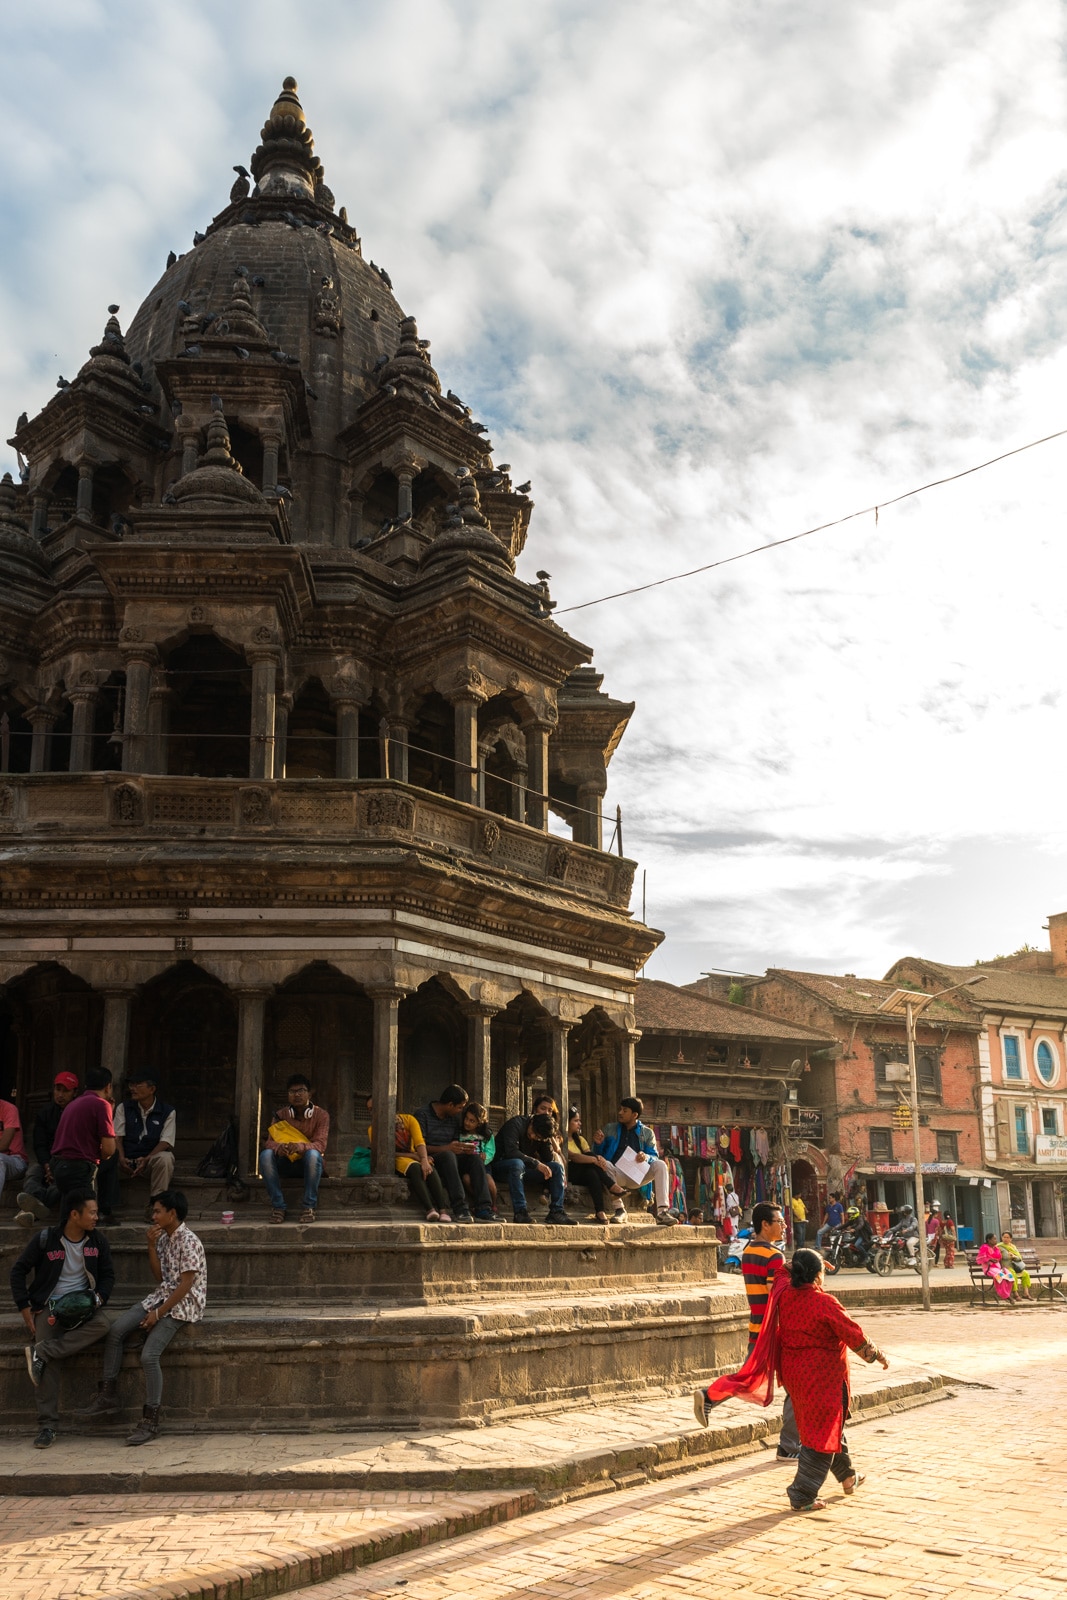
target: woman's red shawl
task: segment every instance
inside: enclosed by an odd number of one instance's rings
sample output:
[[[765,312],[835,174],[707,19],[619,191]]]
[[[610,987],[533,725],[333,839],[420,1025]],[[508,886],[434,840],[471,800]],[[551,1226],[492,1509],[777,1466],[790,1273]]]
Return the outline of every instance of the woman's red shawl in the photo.
[[[846,1348],[859,1349],[867,1338],[835,1297],[811,1284],[796,1290],[783,1274],[774,1283],[761,1331],[752,1352],[738,1373],[715,1380],[706,1392],[712,1405],[736,1397],[765,1407],[773,1401],[776,1377],[792,1399],[801,1443],[814,1450],[832,1453],[838,1449],[848,1408],[849,1381]]]

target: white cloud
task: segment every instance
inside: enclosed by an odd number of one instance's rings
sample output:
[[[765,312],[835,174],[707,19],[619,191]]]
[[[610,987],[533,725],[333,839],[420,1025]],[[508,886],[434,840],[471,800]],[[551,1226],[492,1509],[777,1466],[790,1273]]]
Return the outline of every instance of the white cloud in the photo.
[[[5,164],[0,210],[8,247],[0,273],[0,408],[34,410],[83,359],[113,298],[127,319],[175,249],[226,202],[232,162],[247,159],[282,75],[295,73],[330,183],[430,337],[441,376],[468,396],[538,501],[527,567],[548,566],[562,606],[719,557],[889,496],[1066,423],[1064,19],[1055,0],[830,3],[802,15],[790,4],[546,0],[493,9],[465,0],[214,6],[67,2],[8,18],[8,123],[22,128],[19,159]],[[1059,818],[1063,778],[1062,442],[844,528],[690,581],[560,619],[595,647],[612,691],[639,704],[611,774],[627,818],[626,845],[649,870],[650,917],[676,935],[652,968],[683,977],[705,965],[803,960],[878,971],[905,945],[960,959],[1031,938],[1064,891]]]

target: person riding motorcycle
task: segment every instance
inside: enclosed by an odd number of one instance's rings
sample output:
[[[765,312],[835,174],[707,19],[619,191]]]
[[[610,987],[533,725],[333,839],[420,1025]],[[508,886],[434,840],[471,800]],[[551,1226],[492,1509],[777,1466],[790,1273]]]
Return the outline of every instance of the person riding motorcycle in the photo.
[[[919,1226],[912,1207],[906,1204],[898,1209],[898,1221],[887,1233],[886,1238],[900,1240],[903,1244],[910,1261],[916,1261],[919,1245]]]
[[[850,1206],[846,1214],[845,1227],[849,1232],[853,1251],[863,1265],[867,1265],[870,1258],[870,1253],[873,1236],[873,1230],[866,1217],[857,1206]]]

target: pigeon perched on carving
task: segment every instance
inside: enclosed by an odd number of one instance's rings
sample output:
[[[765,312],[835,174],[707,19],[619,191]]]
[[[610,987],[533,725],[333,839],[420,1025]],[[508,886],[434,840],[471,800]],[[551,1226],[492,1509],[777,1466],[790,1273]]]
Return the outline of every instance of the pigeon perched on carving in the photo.
[[[238,164],[232,168],[239,175],[230,189],[230,203],[238,203],[246,199],[250,192],[250,175],[244,166]]]

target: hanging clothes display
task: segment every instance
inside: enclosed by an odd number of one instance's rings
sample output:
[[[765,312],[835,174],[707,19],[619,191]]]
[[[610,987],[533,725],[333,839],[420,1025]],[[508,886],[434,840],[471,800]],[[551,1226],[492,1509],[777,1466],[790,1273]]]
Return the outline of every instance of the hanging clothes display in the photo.
[[[732,1130],[729,1137],[729,1149],[735,1163],[740,1162],[742,1157],[741,1130],[739,1126],[735,1126]]]

